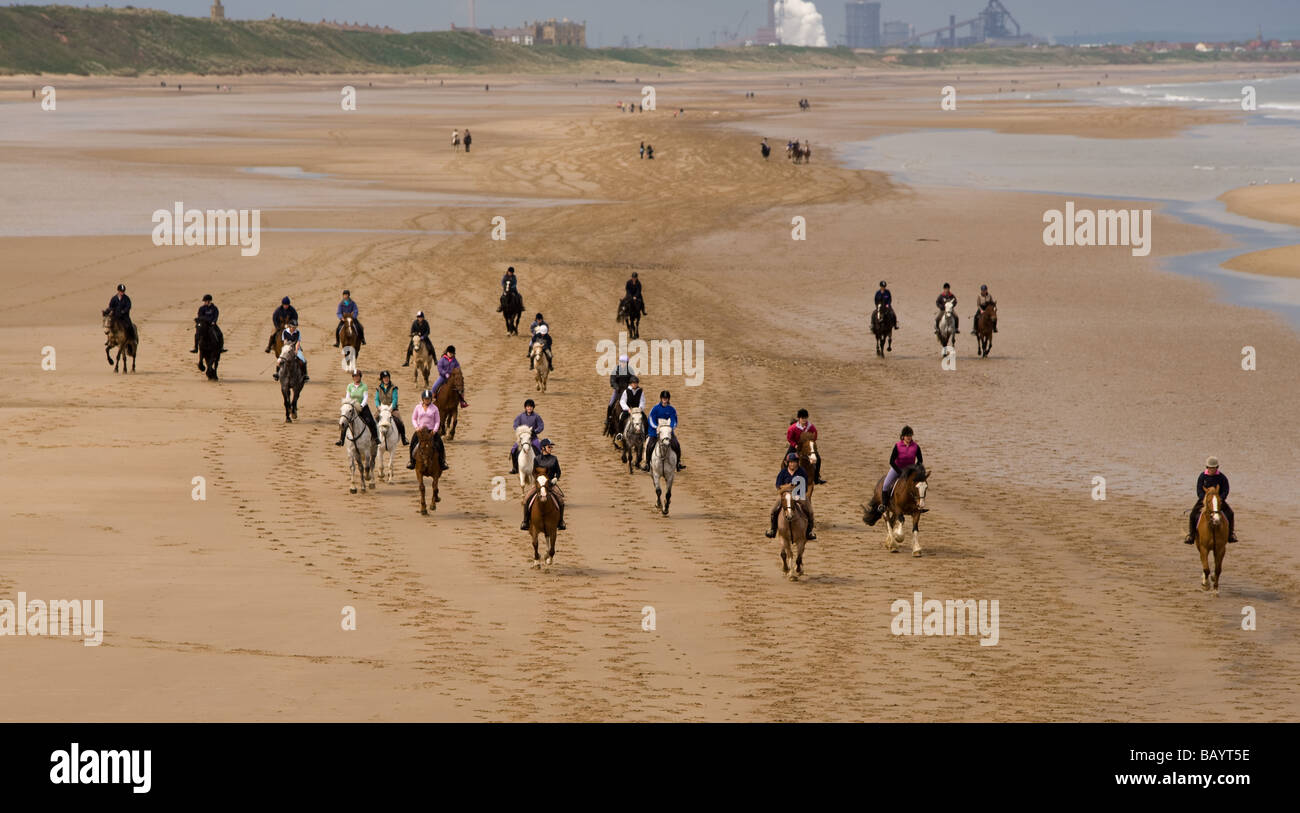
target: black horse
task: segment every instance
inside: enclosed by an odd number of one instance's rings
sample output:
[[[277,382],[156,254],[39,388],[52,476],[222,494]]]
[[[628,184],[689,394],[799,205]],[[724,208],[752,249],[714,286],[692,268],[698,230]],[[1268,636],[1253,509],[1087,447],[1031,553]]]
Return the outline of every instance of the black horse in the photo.
[[[198,370],[206,372],[208,380],[218,380],[217,369],[221,355],[224,350],[224,338],[220,327],[213,322],[195,317],[196,340],[199,352]]]
[[[623,321],[631,340],[639,338],[639,323],[643,307],[643,300],[638,296],[628,294],[620,301],[616,321]]]
[[[522,297],[517,290],[512,289],[501,294],[500,310],[504,315],[508,335],[518,335],[518,327],[524,308]]]
[[[299,396],[304,386],[304,379],[305,375],[304,366],[294,352],[282,365],[280,372],[280,383],[285,409],[285,421],[290,423],[298,417],[297,408]]]
[[[888,351],[892,353],[892,332],[897,326],[896,316],[891,308],[880,305],[873,311],[871,319],[871,329],[876,341],[876,352],[878,356],[884,356],[886,348],[888,342]]]

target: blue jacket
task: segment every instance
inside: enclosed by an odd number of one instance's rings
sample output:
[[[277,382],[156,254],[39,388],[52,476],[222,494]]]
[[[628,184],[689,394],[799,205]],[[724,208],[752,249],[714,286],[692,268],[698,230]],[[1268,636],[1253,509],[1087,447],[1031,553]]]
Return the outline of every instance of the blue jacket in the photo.
[[[197,315],[199,319],[205,320],[215,324],[218,321],[219,313],[218,307],[213,304],[204,304],[199,307]]]
[[[784,465],[776,478],[776,486],[779,488],[784,485],[791,483],[800,478],[806,483],[808,482],[807,476],[802,467],[796,467],[796,470],[792,475]]]
[[[504,274],[501,280],[501,286],[504,293],[512,289],[517,289],[518,285],[518,280],[517,275]]]
[[[674,406],[658,404],[652,409],[649,415],[651,426],[657,428],[660,420],[665,418],[670,420],[670,426],[675,430],[678,424],[678,417]]]
[[[878,289],[875,294],[874,302],[877,306],[883,304],[886,306],[892,307],[892,293],[887,289]]]
[[[116,294],[111,298],[107,309],[113,314],[124,317],[128,317],[131,309],[131,300],[124,292],[119,298]]]
[[[349,315],[356,319],[359,313],[358,308],[354,300],[349,299],[340,302],[337,309],[337,318],[341,320],[345,315]]]

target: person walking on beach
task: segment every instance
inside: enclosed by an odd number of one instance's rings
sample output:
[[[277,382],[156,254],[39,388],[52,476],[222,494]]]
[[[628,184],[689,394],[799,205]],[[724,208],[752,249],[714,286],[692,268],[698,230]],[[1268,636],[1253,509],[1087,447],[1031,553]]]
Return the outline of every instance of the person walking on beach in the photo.
[[[467,128],[463,137],[463,142],[466,154],[470,151],[471,143],[471,136],[470,132]]]
[[[640,144],[640,158],[643,159],[645,158],[646,148],[645,142],[643,140]]]

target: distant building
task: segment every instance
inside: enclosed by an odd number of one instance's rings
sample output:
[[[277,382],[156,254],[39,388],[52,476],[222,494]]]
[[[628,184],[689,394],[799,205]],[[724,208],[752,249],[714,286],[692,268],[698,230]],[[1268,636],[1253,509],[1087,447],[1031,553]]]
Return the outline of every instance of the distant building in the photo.
[[[847,44],[849,48],[876,48],[881,46],[880,11],[882,5],[878,2],[864,2],[864,0],[846,3],[846,18]]]
[[[566,18],[558,21],[552,18],[544,22],[536,22],[531,25],[533,29],[534,43],[542,45],[562,45],[586,48],[585,33],[585,23],[572,22]]]
[[[780,44],[779,34],[775,16],[775,0],[768,0],[765,4],[767,16],[766,25],[757,29],[753,43],[761,46]]]
[[[535,29],[529,26],[514,28],[491,28],[491,35],[496,41],[528,46],[534,45]]]
[[[915,31],[911,24],[900,21],[885,21],[882,26],[882,45],[887,46],[897,45],[913,38]]]
[[[362,31],[376,33],[392,34],[399,33],[397,30],[387,26],[379,26],[350,22],[328,21],[322,18],[319,24],[323,26],[338,30],[353,31]]]
[[[213,4],[210,8],[211,21],[221,21],[225,19],[225,12],[221,2],[221,0],[214,0]]]

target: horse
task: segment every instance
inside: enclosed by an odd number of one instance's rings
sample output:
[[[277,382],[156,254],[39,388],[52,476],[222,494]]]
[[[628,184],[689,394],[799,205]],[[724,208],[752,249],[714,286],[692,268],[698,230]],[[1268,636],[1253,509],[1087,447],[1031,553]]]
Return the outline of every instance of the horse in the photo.
[[[921,514],[926,511],[925,502],[929,475],[922,464],[917,463],[904,469],[895,481],[888,503],[883,502],[881,491],[884,477],[879,480],[875,488],[875,502],[884,507],[886,537],[885,548],[891,552],[898,552],[897,543],[902,542],[904,534],[904,521],[909,515],[912,519],[912,556],[921,557],[923,553],[919,540],[918,524]],[[870,507],[864,506],[863,522],[869,525],[873,524]]]
[[[887,348],[892,353],[892,333],[896,326],[896,316],[891,308],[885,308],[883,303],[876,306],[871,318],[871,329],[876,341],[876,355],[883,357]]]
[[[787,149],[787,157],[791,159],[796,164],[805,162],[810,160],[811,151],[806,142],[802,145],[797,141],[793,141],[788,144]]]
[[[944,312],[938,322],[938,340],[946,355],[947,348],[951,346],[955,353],[955,344],[957,336],[957,323],[953,300],[949,299],[944,305]]]
[[[634,464],[637,469],[642,465],[646,435],[645,416],[640,407],[631,407],[622,431],[616,437],[616,443],[620,443],[622,448],[621,460],[628,464],[628,473],[632,475]]]
[[[507,335],[518,335],[518,328],[524,308],[522,297],[517,290],[511,289],[501,295],[500,309],[504,316],[506,325]]]
[[[539,558],[538,537],[544,534],[548,544],[548,550],[544,563],[549,566],[554,560],[560,512],[559,506],[554,495],[548,491],[548,479],[543,469],[535,469],[534,474],[537,491],[529,510],[529,532],[531,536],[534,554],[532,564],[533,568],[541,568],[543,561]]]
[[[280,382],[285,412],[285,422],[290,423],[298,417],[297,408],[299,396],[304,386],[304,367],[293,350],[292,345],[281,350],[282,359],[285,355],[284,349],[288,350],[287,356],[280,366]]]
[[[1212,589],[1215,596],[1219,596],[1219,581],[1229,533],[1229,525],[1226,515],[1222,510],[1222,502],[1217,485],[1206,488],[1202,503],[1202,509],[1197,526],[1197,546],[1203,569],[1202,590]],[[1208,558],[1212,550],[1214,561],[1214,573],[1211,581]]]
[[[621,431],[624,419],[618,400],[616,398],[607,405],[605,422],[603,434],[612,438],[613,445],[615,449],[620,449],[618,436]]]
[[[433,362],[433,356],[419,334],[413,333],[410,338],[414,346],[415,365],[413,377],[413,381],[418,383],[421,375],[423,375],[425,388],[429,388],[429,377]]]
[[[995,304],[990,304],[976,314],[974,327],[976,331],[978,348],[977,355],[986,359],[991,348],[993,331],[996,326],[997,315]]]
[[[102,314],[104,331],[106,336],[105,350],[107,362],[113,365],[115,374],[118,370],[118,363],[121,362],[122,372],[126,373],[126,365],[123,359],[123,353],[131,358],[131,372],[134,372],[139,340],[138,330],[134,324],[113,314],[109,309],[105,309]],[[116,361],[110,354],[110,350],[115,347],[119,348]]]
[[[806,499],[810,507],[814,486],[815,474],[819,459],[819,455],[817,450],[816,439],[805,432],[800,438],[800,443],[798,449],[799,465],[809,477],[806,488]]]
[[[356,371],[361,347],[360,333],[356,326],[354,317],[347,313],[342,320],[343,324],[339,334],[342,358],[342,368],[349,373]]]
[[[461,137],[458,131],[453,131],[452,144],[454,152],[459,152],[462,144]]]
[[[206,364],[206,375],[209,380],[218,380],[217,368],[224,346],[224,338],[220,327],[212,322],[195,317],[195,324],[196,336],[199,353],[198,369],[204,372]]]
[[[521,490],[521,495],[527,488],[527,474],[533,470],[536,451],[531,442],[532,428],[527,426],[520,426],[515,431],[518,448],[515,454],[515,462],[517,466]]]
[[[616,320],[624,323],[630,339],[639,339],[639,323],[642,305],[642,298],[631,295],[626,295],[619,303]]]
[[[542,393],[546,392],[549,367],[544,351],[544,343],[539,341],[534,341],[530,346],[530,357],[535,370],[536,390]]]
[[[380,474],[388,484],[392,484],[394,480],[394,462],[397,452],[400,447],[400,438],[392,414],[391,404],[381,404],[377,427],[379,434],[379,443],[377,464]],[[385,454],[387,458],[385,467]]]
[[[418,440],[415,456],[415,472],[420,494],[420,514],[427,517],[430,506],[436,512],[436,503],[440,501],[438,485],[442,470],[442,462],[435,445],[433,430],[422,428],[415,433]],[[426,494],[425,478],[432,478],[432,501],[427,501]]]
[[[374,465],[375,443],[366,424],[352,399],[344,398],[341,405],[339,426],[346,429],[346,449],[349,461],[350,485],[349,492],[355,494],[357,490],[357,475],[359,470],[361,492],[365,494],[368,479],[372,488],[375,486],[373,469]]]
[[[672,485],[676,472],[678,457],[671,445],[672,429],[668,419],[660,419],[657,431],[657,436],[651,456],[649,466],[656,493],[656,507],[662,510],[663,515],[668,516]],[[661,489],[661,480],[664,484]]]
[[[267,348],[265,352],[274,354],[278,358],[281,354],[284,341],[282,334],[284,323],[280,321],[276,321],[276,325],[268,341]]]
[[[778,535],[782,542],[781,558],[782,562],[782,571],[793,583],[803,574],[802,559],[806,543],[806,536],[808,528],[808,517],[803,503],[794,498],[793,484],[787,484],[780,487],[781,507],[778,516]]]
[[[447,380],[443,382],[435,396],[435,403],[441,417],[441,423],[439,429],[439,436],[445,435],[448,440],[454,440],[455,432],[458,422],[458,410],[464,387],[462,371],[460,367],[455,367]]]

